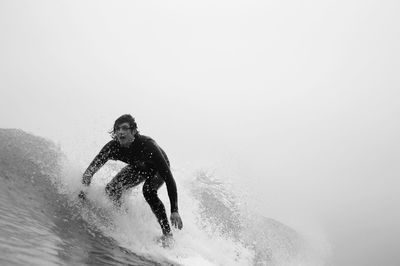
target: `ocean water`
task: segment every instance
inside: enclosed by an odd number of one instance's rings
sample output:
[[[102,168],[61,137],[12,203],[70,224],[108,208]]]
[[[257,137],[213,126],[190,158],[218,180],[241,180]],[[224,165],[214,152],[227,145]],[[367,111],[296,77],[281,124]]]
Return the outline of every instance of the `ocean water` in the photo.
[[[82,170],[73,165],[55,144],[43,138],[29,134],[17,129],[0,129],[0,265],[323,265],[323,260],[314,252],[312,243],[298,232],[279,222],[254,213],[230,190],[228,186],[206,171],[198,171],[194,173],[174,172],[179,188],[180,211],[184,224],[184,230],[174,232],[174,244],[165,249],[156,241],[161,232],[154,217],[142,196],[140,187],[126,193],[122,210],[115,210],[104,194],[104,186],[123,165],[116,163],[108,163],[96,175],[87,193],[91,204],[83,204],[76,198],[80,190],[80,174]],[[169,205],[165,187],[161,187],[160,195],[168,211]]]

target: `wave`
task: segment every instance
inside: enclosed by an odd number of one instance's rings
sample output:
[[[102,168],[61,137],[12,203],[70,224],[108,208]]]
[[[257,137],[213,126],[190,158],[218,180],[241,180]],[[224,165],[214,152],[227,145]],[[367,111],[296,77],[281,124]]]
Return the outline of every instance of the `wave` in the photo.
[[[154,237],[160,233],[152,213],[140,194],[140,189],[135,189],[125,197],[126,210],[122,213],[112,209],[110,203],[104,194],[104,186],[121,167],[117,164],[108,164],[96,175],[88,195],[106,214],[83,208],[76,196],[79,190],[79,175],[66,170],[71,169],[71,165],[59,147],[50,141],[15,129],[0,129],[0,250],[2,254],[1,263],[7,265],[41,265],[45,264],[64,265],[249,265],[298,265],[308,260],[307,241],[296,231],[275,220],[266,218],[251,211],[224,183],[205,171],[198,171],[194,174],[183,173],[178,171],[174,174],[179,182],[180,207],[185,226],[183,231],[174,231],[175,243],[173,248],[163,249],[154,242]],[[165,191],[159,195],[164,202],[168,202]]]
[[[59,148],[49,141],[26,133],[20,130],[10,129],[0,129],[0,136],[0,224],[0,248],[2,255],[2,265],[42,265],[46,264],[67,265],[159,265],[163,262],[155,262],[134,253],[122,247],[113,239],[104,235],[99,229],[84,220],[80,214],[79,206],[74,201],[70,201],[67,196],[60,193],[57,183],[62,168],[60,163],[63,156]]]
[[[204,228],[209,228],[213,231],[240,241],[247,247],[254,251],[253,265],[286,265],[290,264],[298,265],[299,262],[304,260],[304,249],[306,243],[302,236],[289,227],[273,219],[266,218],[253,212],[246,204],[240,207],[240,202],[226,187],[223,182],[216,179],[210,174],[203,171],[199,171],[193,189],[194,194],[200,203],[200,211],[199,213],[202,218]]]

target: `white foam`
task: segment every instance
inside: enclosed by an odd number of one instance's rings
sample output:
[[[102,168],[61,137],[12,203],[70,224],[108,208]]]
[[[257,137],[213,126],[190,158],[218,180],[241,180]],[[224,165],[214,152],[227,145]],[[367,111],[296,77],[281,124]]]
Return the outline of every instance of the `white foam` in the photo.
[[[111,201],[105,196],[104,187],[119,170],[124,165],[120,164],[107,164],[94,177],[88,191],[88,197],[97,205],[106,210],[112,219],[112,226],[105,224],[103,219],[92,219],[91,221],[107,235],[118,241],[120,245],[136,253],[157,261],[170,261],[184,265],[255,265],[256,250],[267,249],[271,252],[289,254],[285,248],[285,243],[274,247],[270,245],[254,247],[249,239],[236,239],[219,231],[202,216],[198,200],[193,195],[192,186],[196,175],[187,171],[174,171],[174,176],[178,185],[180,213],[184,224],[183,231],[173,229],[174,241],[173,247],[165,248],[161,247],[156,240],[161,236],[161,230],[154,215],[142,196],[141,185],[125,193],[122,211],[116,211],[113,207]],[[64,182],[74,196],[81,189],[80,178],[74,177],[69,176]],[[159,191],[159,195],[169,214],[169,199],[164,184]],[[277,260],[273,265],[300,265],[305,263],[298,260],[293,264],[294,258],[284,259]],[[273,232],[281,233],[273,228],[269,228],[269,233],[265,237],[275,237]],[[256,232],[262,228],[246,228],[253,231],[250,235],[256,235],[264,232]],[[258,246],[268,243],[268,238],[263,241],[257,242]],[[258,260],[256,265],[265,265],[267,261]],[[221,203],[228,202],[226,198],[221,198]]]

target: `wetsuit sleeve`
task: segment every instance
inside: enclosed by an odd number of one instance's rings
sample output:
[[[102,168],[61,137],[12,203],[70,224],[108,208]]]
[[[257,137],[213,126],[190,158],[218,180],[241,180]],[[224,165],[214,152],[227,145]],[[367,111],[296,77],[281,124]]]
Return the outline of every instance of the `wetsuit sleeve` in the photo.
[[[84,177],[86,176],[91,178],[112,156],[113,152],[113,141],[110,141],[110,142],[106,144],[96,156],[85,171],[83,175]]]
[[[169,166],[169,162],[165,154],[157,144],[153,140],[147,141],[147,143],[150,154],[149,155],[150,159],[154,162],[155,171],[156,170],[164,180],[166,184],[169,198],[170,200],[171,212],[178,212],[178,204],[177,187],[171,171]]]

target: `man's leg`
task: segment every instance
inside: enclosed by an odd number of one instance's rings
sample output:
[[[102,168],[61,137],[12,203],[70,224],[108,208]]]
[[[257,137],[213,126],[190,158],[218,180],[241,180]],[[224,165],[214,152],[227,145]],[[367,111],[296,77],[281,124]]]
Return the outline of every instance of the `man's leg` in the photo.
[[[144,197],[150,206],[158,221],[161,227],[163,234],[167,236],[171,234],[171,231],[166,213],[165,208],[163,204],[157,195],[157,191],[165,181],[157,174],[146,180],[143,186],[143,193]]]
[[[106,193],[114,202],[119,208],[121,205],[121,200],[122,192],[137,185],[145,180],[145,177],[141,175],[129,165],[127,165],[106,185],[105,189]]]

